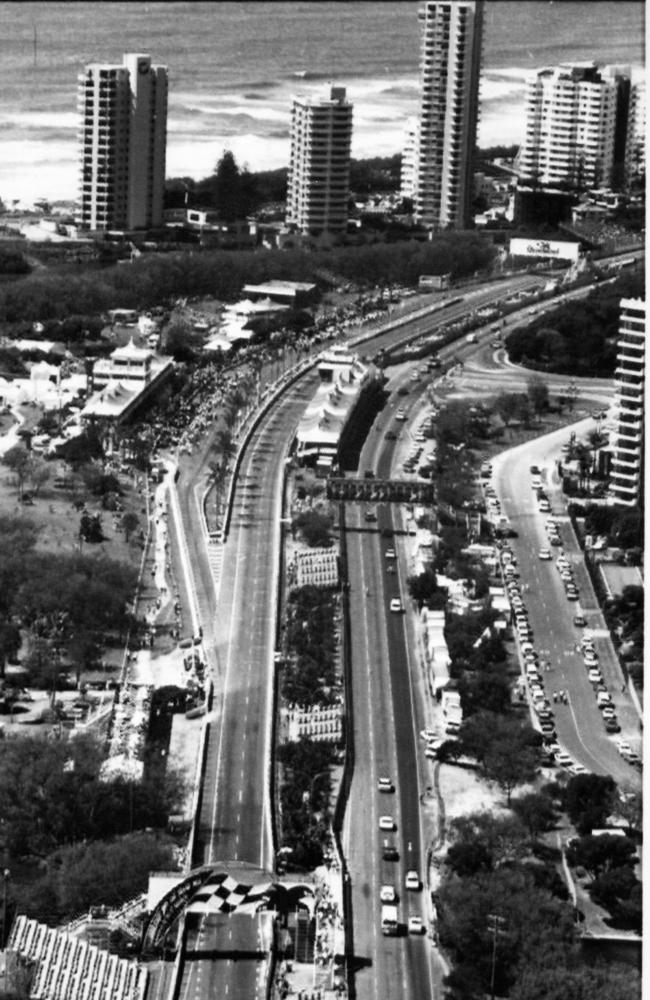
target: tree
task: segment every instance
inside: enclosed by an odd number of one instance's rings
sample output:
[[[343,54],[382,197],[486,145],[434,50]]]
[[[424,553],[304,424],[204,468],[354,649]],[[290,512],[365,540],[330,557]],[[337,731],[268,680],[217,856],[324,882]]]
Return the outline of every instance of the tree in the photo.
[[[222,220],[228,222],[244,219],[249,212],[252,202],[252,183],[247,171],[241,171],[231,151],[226,149],[216,166],[212,181],[212,193],[213,205]]]
[[[495,815],[487,811],[478,811],[453,819],[450,825],[449,833],[455,845],[484,845],[493,867],[521,859],[527,852],[525,829],[519,819],[510,815]]]
[[[16,445],[6,451],[2,460],[3,464],[9,468],[17,486],[19,496],[22,500],[24,483],[29,472],[30,464],[30,455],[26,448],[21,445]]]
[[[122,516],[122,529],[124,533],[125,540],[128,544],[129,539],[132,534],[138,527],[140,523],[138,516],[132,511],[126,511]]]
[[[514,418],[515,420],[518,410],[518,405],[517,394],[505,392],[501,392],[497,397],[493,407],[507,428]]]
[[[582,866],[595,878],[613,869],[628,866],[635,856],[636,847],[633,841],[626,837],[620,837],[613,834],[601,834],[597,836],[587,835],[582,837],[567,849],[567,860],[573,867]]]
[[[332,525],[332,519],[314,510],[310,510],[302,512],[294,521],[294,525],[302,534],[305,540],[310,547],[330,547],[332,543],[331,531]]]
[[[572,776],[566,787],[563,798],[563,805],[567,812],[571,821],[580,834],[590,833],[593,828],[599,828],[603,826],[607,817],[612,811],[615,800],[616,785],[612,777],[593,774]]]
[[[520,784],[534,779],[539,759],[539,753],[535,746],[535,733],[530,726],[522,725],[517,719],[482,710],[465,721],[461,729],[460,740],[465,752],[479,761],[486,777],[497,783],[506,794],[508,806],[514,788]]]
[[[572,956],[568,961],[546,961],[547,956],[543,953],[531,956],[531,961],[519,966],[517,978],[509,994],[510,1000],[604,1000],[639,1000],[642,994],[640,974],[634,967],[620,963],[597,963],[590,957],[589,963],[576,961]]]
[[[436,572],[432,569],[428,567],[425,571],[417,576],[412,576],[408,578],[407,585],[410,595],[418,604],[421,608],[425,603],[431,608],[444,608],[447,600],[446,591],[438,587]]]
[[[511,804],[514,811],[529,832],[531,838],[535,839],[542,833],[547,832],[553,828],[557,820],[557,813],[553,801],[546,793],[531,792],[514,798]]]
[[[538,375],[533,375],[527,380],[526,387],[528,397],[536,415],[539,415],[547,410],[549,406],[549,395],[548,384]]]
[[[589,888],[591,898],[598,905],[608,910],[617,926],[621,926],[641,932],[642,924],[642,912],[641,883],[637,878],[632,868],[626,865],[621,865],[606,871],[593,881]]]
[[[32,455],[27,468],[27,477],[30,485],[35,495],[39,494],[43,486],[49,481],[51,474],[51,468],[45,460],[37,456]]]

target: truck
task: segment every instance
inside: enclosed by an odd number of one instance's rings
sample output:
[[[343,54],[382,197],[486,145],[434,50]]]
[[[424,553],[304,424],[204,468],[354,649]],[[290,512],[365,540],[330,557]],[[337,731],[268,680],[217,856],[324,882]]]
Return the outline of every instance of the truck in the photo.
[[[381,920],[382,934],[385,936],[396,936],[398,933],[398,917],[397,906],[393,904],[383,904],[381,910]]]

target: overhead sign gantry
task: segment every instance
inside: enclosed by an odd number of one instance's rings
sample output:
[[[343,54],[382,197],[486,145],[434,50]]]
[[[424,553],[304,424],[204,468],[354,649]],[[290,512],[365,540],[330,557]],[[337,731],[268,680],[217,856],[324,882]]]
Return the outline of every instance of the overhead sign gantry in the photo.
[[[385,502],[396,503],[411,503],[432,504],[434,500],[434,487],[432,483],[406,480],[384,479],[358,479],[338,477],[327,478],[326,492],[327,498],[334,501],[366,502],[375,503]]]

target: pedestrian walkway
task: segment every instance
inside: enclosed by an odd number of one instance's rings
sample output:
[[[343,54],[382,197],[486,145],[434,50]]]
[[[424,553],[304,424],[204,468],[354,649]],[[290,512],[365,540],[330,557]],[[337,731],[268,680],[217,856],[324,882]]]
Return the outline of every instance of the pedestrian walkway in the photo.
[[[224,546],[221,542],[217,542],[210,540],[207,546],[207,557],[210,570],[215,586],[215,592],[218,593],[220,584],[224,555]]]

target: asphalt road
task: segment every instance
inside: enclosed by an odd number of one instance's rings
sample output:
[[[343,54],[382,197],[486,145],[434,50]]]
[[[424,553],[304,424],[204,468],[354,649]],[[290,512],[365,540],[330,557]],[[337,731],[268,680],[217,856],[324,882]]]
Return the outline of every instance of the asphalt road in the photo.
[[[628,693],[621,693],[624,680],[567,513],[554,462],[561,457],[561,446],[569,438],[570,428],[565,428],[503,453],[492,460],[494,481],[503,511],[520,535],[510,543],[517,559],[521,582],[527,588],[522,595],[534,634],[533,643],[542,659],[550,661],[551,669],[543,675],[547,696],[554,691],[567,690],[569,695],[569,704],[552,704],[559,741],[575,760],[596,773],[611,774],[617,782],[640,785],[639,773],[622,759],[615,746],[614,738],[606,733],[582,656],[575,651],[583,630],[572,625],[576,604],[568,601],[555,561],[558,553],[563,550],[572,565],[579,590],[579,605],[594,636],[602,675],[615,703],[622,736],[638,749],[640,740],[639,719]],[[548,543],[544,522],[549,515],[540,512],[531,484],[530,467],[533,463],[544,469],[544,479],[553,513],[559,516],[562,549],[552,549],[553,561],[541,561],[538,554]],[[586,419],[575,425],[578,437],[594,426],[593,420]]]
[[[193,865],[223,862],[226,869],[234,862],[246,862],[268,871],[274,866],[268,795],[269,781],[272,661],[275,647],[277,561],[280,547],[279,498],[283,472],[282,449],[313,390],[313,379],[308,379],[291,389],[262,419],[253,434],[240,469],[230,534],[225,547],[216,610],[205,631],[213,643],[215,706],[211,716],[201,808],[196,833]],[[259,958],[226,961],[209,947],[202,948],[183,969],[183,997],[212,996],[254,997]],[[204,575],[211,572],[202,553],[203,564],[193,567]],[[194,524],[195,554],[199,557],[200,534]],[[210,932],[220,946],[219,924]]]
[[[409,915],[420,915],[426,927],[425,893],[405,889],[405,873],[411,868],[424,873],[419,808],[419,789],[415,715],[412,699],[405,615],[390,612],[390,599],[405,596],[404,568],[398,537],[386,538],[382,533],[393,529],[392,510],[387,504],[378,508],[378,522],[366,522],[363,506],[349,506],[347,514],[347,537],[350,596],[355,744],[355,769],[345,826],[344,844],[352,882],[352,891],[357,995],[364,1000],[378,1000],[388,995],[422,999],[432,995],[429,945],[425,936],[408,935],[406,928]],[[382,936],[380,890],[382,884],[393,885],[397,893],[401,935],[394,938]],[[363,450],[362,465],[388,472],[394,446],[371,436]],[[400,860],[388,861],[381,857],[384,841],[397,847]],[[380,775],[391,777],[394,793],[379,793],[377,783]],[[390,815],[395,821],[394,833],[379,830],[379,816]],[[394,549],[398,558],[387,558],[386,551]]]
[[[209,442],[180,478],[179,491],[209,664],[215,682],[216,700],[211,724],[201,812],[193,863],[242,860],[268,868],[272,863],[267,788],[269,754],[270,682],[275,635],[275,587],[279,541],[278,498],[283,469],[281,455],[313,390],[316,376],[312,373],[282,397],[260,423],[245,454],[237,486],[231,533],[224,549],[220,588],[217,594],[198,515],[197,489],[206,470]],[[376,853],[379,841],[376,782],[379,767],[390,766],[398,791],[394,797],[401,848],[400,875],[411,843],[414,856],[420,854],[417,772],[412,713],[403,711],[407,670],[405,635],[401,618],[387,613],[381,550],[376,541],[351,555],[353,593],[358,574],[372,578],[379,597],[374,611],[361,590],[352,610],[356,633],[364,620],[356,646],[367,686],[355,695],[355,713],[366,712],[367,727],[359,730],[360,746],[374,716],[379,691],[381,721],[364,762],[359,764],[360,799],[367,804],[351,818],[350,850],[360,850],[361,895],[373,900],[368,912],[378,913],[378,873],[382,870],[375,853],[367,854],[369,843]],[[372,968],[377,970],[368,996],[385,997],[385,981],[394,983],[400,996],[430,996],[428,963],[418,957],[425,954],[426,941],[408,938],[382,939],[381,950],[373,952],[360,935],[359,948],[375,956]],[[521,288],[538,286],[542,279],[526,275],[466,294],[463,302],[444,310],[439,320],[450,321]],[[438,318],[424,317],[374,338],[359,348],[364,354],[431,330]],[[224,982],[215,959],[193,961],[188,996],[209,996],[202,984]],[[235,964],[232,984],[235,997],[249,996],[237,984]],[[377,656],[383,664],[377,672]]]

